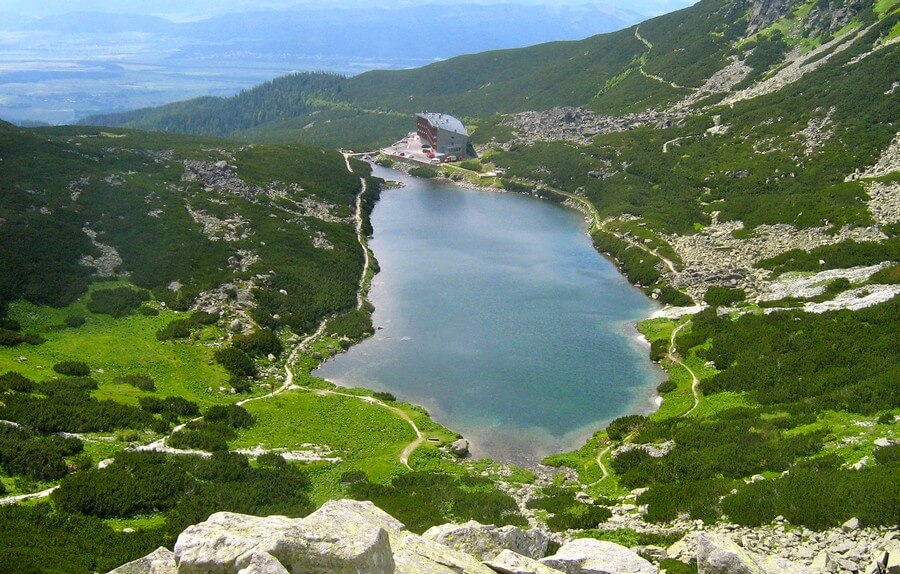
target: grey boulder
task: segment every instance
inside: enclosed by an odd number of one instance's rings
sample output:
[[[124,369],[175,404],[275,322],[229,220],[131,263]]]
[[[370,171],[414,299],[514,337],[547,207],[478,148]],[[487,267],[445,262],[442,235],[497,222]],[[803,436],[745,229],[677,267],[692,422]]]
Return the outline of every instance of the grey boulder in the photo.
[[[144,557],[121,566],[111,571],[109,574],[176,574],[177,568],[175,554],[162,546],[152,553]]]
[[[499,574],[563,574],[560,570],[555,569],[543,564],[537,560],[521,555],[509,550],[504,550],[491,560],[485,561],[484,564]]]
[[[493,525],[485,525],[473,520],[462,524],[446,524],[430,528],[421,536],[474,556],[480,560],[489,560],[505,549],[510,551],[536,560],[546,555],[549,537],[538,529],[525,530],[512,526],[497,527]]]
[[[390,541],[394,553],[393,557],[396,565],[395,574],[493,574],[493,572],[474,557],[468,554],[406,531],[390,533]]]
[[[569,574],[658,574],[658,568],[626,547],[610,542],[587,538],[575,540],[561,547],[555,555],[544,558],[539,561],[543,564]]]
[[[175,545],[175,555],[178,565],[178,574],[235,574],[249,564],[254,551],[263,541],[272,537],[283,536],[301,521],[281,516],[258,517],[227,512],[220,512],[212,515],[204,522],[189,527],[179,535]]]
[[[374,574],[389,574],[394,572],[395,565],[387,528],[398,531],[403,528],[402,524],[369,502],[343,500],[329,502],[285,532],[270,537],[259,545],[259,550],[267,552],[279,560],[289,571],[307,574],[356,574],[363,572]]]

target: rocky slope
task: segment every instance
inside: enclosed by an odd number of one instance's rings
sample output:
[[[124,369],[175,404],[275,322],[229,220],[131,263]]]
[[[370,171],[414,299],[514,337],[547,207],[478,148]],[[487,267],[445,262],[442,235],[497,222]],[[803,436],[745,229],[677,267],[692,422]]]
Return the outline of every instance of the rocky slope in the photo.
[[[565,542],[554,552],[549,551],[549,538],[537,529],[525,531],[511,526],[499,528],[474,522],[433,527],[420,536],[406,530],[404,525],[369,502],[342,500],[329,502],[304,519],[292,519],[281,516],[257,517],[223,512],[185,530],[178,538],[173,552],[163,547],[145,557],[115,569],[109,574],[365,574],[659,574],[658,562],[666,556],[666,550],[646,547],[639,553],[614,543],[583,537]],[[668,551],[683,552],[689,545],[694,553],[700,574],[800,574],[829,570],[832,563],[842,564],[846,559],[821,553],[811,569],[778,556],[750,552],[743,538],[721,534],[691,534]],[[853,569],[872,574],[897,574],[900,570],[900,539],[893,533],[865,548],[869,558],[864,566]],[[849,534],[856,526],[851,524],[845,528]]]

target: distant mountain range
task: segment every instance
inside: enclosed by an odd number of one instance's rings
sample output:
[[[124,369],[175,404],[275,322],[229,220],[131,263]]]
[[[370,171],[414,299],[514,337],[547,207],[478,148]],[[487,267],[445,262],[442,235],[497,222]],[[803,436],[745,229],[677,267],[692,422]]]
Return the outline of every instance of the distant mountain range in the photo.
[[[41,18],[0,13],[0,30],[7,31],[0,40],[0,83],[5,88],[0,103],[0,117],[12,120],[38,120],[54,123],[70,123],[86,115],[150,106],[202,95],[226,96],[289,72],[322,70],[352,75],[374,69],[404,69],[464,54],[530,45],[555,40],[570,40],[619,29],[643,20],[645,12],[593,4],[585,5],[457,4],[441,5],[429,3],[398,8],[378,7],[263,9],[215,14],[207,18],[181,22],[157,16],[93,11],[53,14]]]

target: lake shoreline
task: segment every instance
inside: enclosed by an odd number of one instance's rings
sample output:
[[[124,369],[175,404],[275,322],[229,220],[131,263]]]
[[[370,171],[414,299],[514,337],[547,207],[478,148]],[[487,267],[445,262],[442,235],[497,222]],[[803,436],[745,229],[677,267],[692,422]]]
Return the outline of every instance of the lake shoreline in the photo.
[[[472,453],[474,457],[489,456],[500,461],[533,468],[539,465],[546,456],[577,448],[615,417],[604,416],[574,428],[562,435],[545,433],[551,432],[538,427],[522,427],[517,433],[533,436],[537,444],[554,443],[560,447],[548,450],[540,449],[539,456],[516,454],[514,445],[510,446],[509,456],[497,456],[496,445],[487,445],[486,451],[481,448],[479,437],[494,437],[498,433],[509,432],[501,422],[478,424],[479,430],[473,431],[474,427],[470,427],[465,433],[472,446]],[[615,416],[623,416],[636,413],[649,414],[659,408],[659,396],[656,389],[665,372],[656,364],[649,361],[649,345],[637,328],[637,323],[652,316],[659,309],[654,309],[616,328],[632,345],[636,345],[649,364],[652,371],[650,383],[631,388],[629,405]],[[412,180],[429,181],[438,180],[442,184],[462,189],[493,194],[507,194],[526,195],[492,186],[477,185],[468,181],[461,182],[446,178],[415,178],[401,169],[390,168],[406,177],[394,181],[383,189],[395,189],[407,187],[410,182],[401,181],[407,178]],[[402,400],[419,404],[426,408],[436,422],[448,428],[459,428],[459,422],[446,415],[433,402],[406,396]],[[359,380],[348,382],[344,376],[317,375],[338,386],[359,386],[398,393],[398,389],[394,387],[386,388]],[[638,290],[642,299],[657,306],[642,290],[631,284],[614,264],[617,278],[631,290]],[[348,350],[352,350],[371,341],[384,338],[380,328],[371,336],[356,343]],[[591,243],[590,249],[611,263],[616,263]],[[568,202],[564,204],[549,202],[578,211],[582,216],[585,212]],[[579,225],[589,238],[590,220],[587,227]],[[373,327],[379,327],[379,321],[373,321]],[[366,295],[371,297],[371,288]],[[387,180],[391,178],[380,175]]]

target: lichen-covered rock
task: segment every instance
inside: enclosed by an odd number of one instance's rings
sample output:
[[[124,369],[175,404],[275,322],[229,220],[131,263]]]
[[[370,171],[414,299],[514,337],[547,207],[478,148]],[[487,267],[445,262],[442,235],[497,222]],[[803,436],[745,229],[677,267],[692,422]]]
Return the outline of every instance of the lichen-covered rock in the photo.
[[[563,574],[560,570],[555,569],[543,564],[536,560],[516,553],[509,550],[503,550],[494,558],[483,563],[499,574]]]
[[[144,557],[121,566],[111,571],[109,574],[176,574],[177,568],[175,554],[162,546],[152,553]]]
[[[541,563],[569,574],[657,574],[658,570],[655,566],[626,547],[610,542],[587,538],[575,540],[561,547],[555,555],[540,559]]]
[[[474,556],[482,560],[489,560],[502,551],[507,549],[521,555],[536,559],[545,556],[549,540],[548,536],[537,529],[523,530],[513,526],[497,527],[493,525],[484,525],[473,520],[462,524],[448,524],[432,527],[423,534],[424,538],[435,541]]]
[[[238,572],[238,574],[291,574],[278,560],[268,553],[259,552],[253,554],[247,566]]]
[[[388,532],[398,532],[404,527],[401,523],[369,502],[342,500],[329,502],[287,531],[270,537],[259,545],[258,550],[267,552],[276,558],[292,572],[301,572],[305,574],[356,574],[363,572],[374,574],[391,574],[395,568]]]
[[[406,531],[391,533],[390,539],[394,554],[394,559],[396,566],[395,574],[494,574],[493,571],[472,556],[449,547]]]
[[[212,514],[206,521],[189,527],[178,537],[175,547],[175,556],[178,563],[178,574],[235,574],[249,564],[254,550],[265,540],[282,536],[297,525],[300,521],[282,516],[258,517],[227,512]]]

